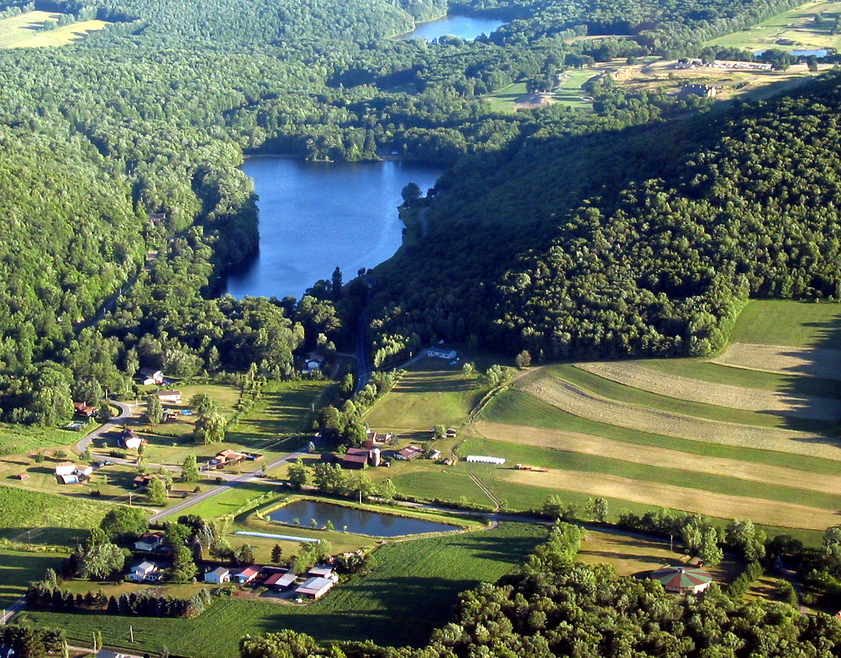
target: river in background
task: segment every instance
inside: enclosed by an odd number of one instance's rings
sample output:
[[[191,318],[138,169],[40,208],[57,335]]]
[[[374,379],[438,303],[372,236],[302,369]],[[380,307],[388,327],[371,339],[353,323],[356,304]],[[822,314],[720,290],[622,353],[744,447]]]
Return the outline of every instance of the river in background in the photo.
[[[502,20],[472,16],[451,15],[438,20],[419,24],[414,31],[398,37],[403,40],[419,38],[429,41],[444,36],[455,36],[465,40],[472,40],[482,34],[489,34],[506,23]]]
[[[247,159],[242,170],[253,179],[258,196],[260,243],[260,254],[245,268],[228,276],[222,291],[238,298],[253,296],[299,297],[319,279],[329,279],[337,266],[342,270],[345,282],[354,278],[361,267],[371,268],[390,258],[401,245],[403,225],[398,216],[402,188],[409,182],[416,182],[424,193],[433,185],[443,169],[435,166],[393,161],[370,163],[316,163],[281,157],[259,157]]]

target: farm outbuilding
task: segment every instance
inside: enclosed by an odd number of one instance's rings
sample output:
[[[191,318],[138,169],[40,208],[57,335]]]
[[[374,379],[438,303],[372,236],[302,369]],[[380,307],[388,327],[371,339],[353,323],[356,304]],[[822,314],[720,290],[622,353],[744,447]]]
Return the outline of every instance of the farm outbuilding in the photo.
[[[229,582],[231,578],[231,574],[229,569],[221,566],[204,574],[204,581],[210,583],[216,583],[221,584]]]
[[[336,581],[330,578],[318,577],[312,577],[305,581],[301,586],[296,589],[296,594],[310,599],[317,600],[329,591],[334,586]]]
[[[712,581],[712,575],[700,569],[688,567],[670,567],[651,572],[649,579],[660,581],[667,592],[683,594],[688,593],[698,593],[702,592],[709,586]]]
[[[265,580],[264,585],[281,591],[288,589],[294,585],[297,579],[297,574],[290,572],[284,573],[275,573]]]
[[[177,404],[181,404],[182,400],[182,396],[180,391],[165,391],[158,393],[159,400],[163,403]]]

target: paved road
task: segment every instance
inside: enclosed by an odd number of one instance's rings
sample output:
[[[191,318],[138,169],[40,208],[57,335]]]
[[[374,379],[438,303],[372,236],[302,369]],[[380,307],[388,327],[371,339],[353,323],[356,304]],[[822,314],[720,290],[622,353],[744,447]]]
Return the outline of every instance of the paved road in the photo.
[[[94,430],[78,441],[75,446],[75,450],[80,454],[84,452],[89,443],[93,440],[112,430],[127,418],[131,417],[133,413],[132,405],[109,399],[108,403],[117,407],[120,409],[120,413]]]
[[[5,609],[5,613],[0,612],[0,625],[6,625],[14,615],[21,611],[25,606],[26,601],[25,597],[20,597],[11,605]]]
[[[263,467],[232,477],[225,482],[221,483],[202,493],[191,497],[167,509],[154,514],[150,520],[154,522],[182,512],[192,506],[241,483],[261,481]],[[292,452],[266,465],[266,470],[272,469],[284,463],[290,462],[310,453],[305,449]]]

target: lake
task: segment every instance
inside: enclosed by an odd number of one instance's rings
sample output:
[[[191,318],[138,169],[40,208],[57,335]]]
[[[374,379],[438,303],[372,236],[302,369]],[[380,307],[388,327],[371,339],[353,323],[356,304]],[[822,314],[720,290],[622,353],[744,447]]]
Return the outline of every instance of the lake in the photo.
[[[245,268],[228,276],[221,291],[240,299],[246,296],[299,297],[319,279],[329,279],[337,265],[342,270],[345,282],[355,277],[360,267],[371,268],[390,258],[401,245],[403,225],[398,216],[397,207],[402,202],[401,191],[408,182],[416,182],[424,192],[433,185],[443,169],[433,166],[392,161],[371,163],[317,163],[282,157],[257,157],[246,160],[242,170],[253,179],[258,197],[260,244],[259,256]]]
[[[311,527],[311,520],[315,519],[319,527],[324,526],[329,519],[338,532],[346,528],[347,532],[377,537],[392,537],[433,532],[443,532],[457,530],[459,526],[384,513],[374,512],[313,500],[298,500],[283,506],[267,514],[266,517],[271,521],[293,525],[297,519],[302,527]]]
[[[424,39],[428,41],[449,35],[458,37],[467,40],[472,40],[484,33],[488,35],[503,25],[505,21],[489,18],[481,18],[473,16],[451,15],[441,19],[419,24],[414,31],[398,37],[402,40],[413,39]]]

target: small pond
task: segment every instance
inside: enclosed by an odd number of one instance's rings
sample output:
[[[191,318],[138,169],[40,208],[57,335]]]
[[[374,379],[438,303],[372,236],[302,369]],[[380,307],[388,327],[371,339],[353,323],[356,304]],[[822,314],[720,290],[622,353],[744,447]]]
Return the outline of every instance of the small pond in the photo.
[[[472,40],[482,34],[488,35],[506,23],[498,19],[458,15],[450,15],[441,19],[419,24],[414,31],[398,37],[403,40],[412,39],[423,39],[430,41],[445,36],[455,36],[465,40]]]
[[[299,520],[301,527],[311,527],[313,518],[321,528],[329,521],[333,523],[335,530],[377,537],[394,537],[406,535],[457,530],[458,526],[385,513],[373,512],[324,502],[309,500],[298,500],[283,506],[266,515],[269,520],[285,524],[296,525],[295,521]]]
[[[821,58],[826,57],[830,52],[826,49],[811,49],[807,50],[792,50],[791,55],[807,57],[813,56],[817,58]]]

